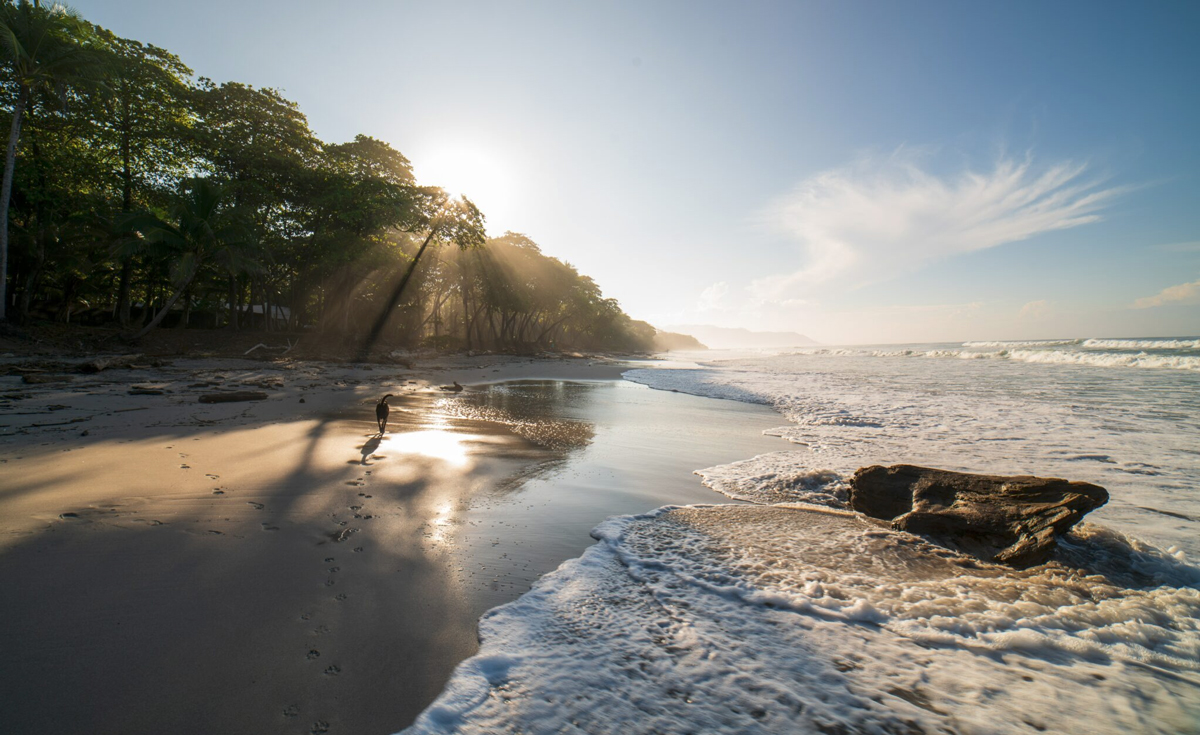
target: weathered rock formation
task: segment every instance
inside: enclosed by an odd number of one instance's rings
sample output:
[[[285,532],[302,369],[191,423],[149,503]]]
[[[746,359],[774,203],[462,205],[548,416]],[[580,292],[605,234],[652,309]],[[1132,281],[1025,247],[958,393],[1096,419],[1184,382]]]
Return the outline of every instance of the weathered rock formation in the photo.
[[[978,475],[907,465],[861,467],[851,479],[850,504],[855,511],[890,522],[894,528],[917,534],[987,561],[1024,568],[1045,562],[1056,548],[1056,537],[1066,532],[1089,512],[1107,503],[1109,496],[1104,488],[1088,483],[1030,476]]]

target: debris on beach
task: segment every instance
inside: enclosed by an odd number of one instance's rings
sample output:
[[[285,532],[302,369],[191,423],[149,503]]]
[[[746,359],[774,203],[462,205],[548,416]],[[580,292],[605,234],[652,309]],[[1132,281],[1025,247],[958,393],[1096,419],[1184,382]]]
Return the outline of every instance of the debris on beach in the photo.
[[[268,399],[267,393],[259,391],[233,391],[229,392],[204,394],[199,397],[199,402],[204,403],[221,403],[251,401],[260,401]]]
[[[160,388],[145,387],[139,386],[132,386],[127,392],[128,395],[164,395],[166,391]]]
[[[931,538],[986,561],[1005,564],[1022,569],[1046,562],[1056,547],[1056,540],[1090,512],[1108,502],[1108,491],[1097,485],[1054,478],[970,474],[909,465],[875,466],[858,469],[851,480],[850,505],[853,510],[890,522],[893,528]]]
[[[147,362],[146,356],[139,354],[120,355],[101,357],[82,363],[77,368],[80,373],[98,373],[107,369],[120,368],[131,368]]]
[[[23,383],[32,385],[69,382],[73,380],[71,375],[38,373],[30,372],[22,376]]]

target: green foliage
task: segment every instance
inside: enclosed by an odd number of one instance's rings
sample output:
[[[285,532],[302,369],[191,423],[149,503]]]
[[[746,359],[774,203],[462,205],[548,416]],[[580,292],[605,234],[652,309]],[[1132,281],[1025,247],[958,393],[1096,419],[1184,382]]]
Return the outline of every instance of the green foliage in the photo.
[[[519,233],[487,239],[484,214],[470,201],[416,181],[408,158],[387,143],[364,134],[336,145],[318,140],[298,106],[274,89],[196,78],[184,62],[167,50],[114,35],[57,6],[0,0],[0,122],[12,130],[7,183],[11,185],[10,221],[0,232],[13,238],[13,266],[1,281],[12,288],[15,317],[121,323],[142,334],[169,320],[238,328],[305,330],[361,350],[366,345],[512,350],[559,349],[649,350],[655,330],[630,318],[590,280]]]

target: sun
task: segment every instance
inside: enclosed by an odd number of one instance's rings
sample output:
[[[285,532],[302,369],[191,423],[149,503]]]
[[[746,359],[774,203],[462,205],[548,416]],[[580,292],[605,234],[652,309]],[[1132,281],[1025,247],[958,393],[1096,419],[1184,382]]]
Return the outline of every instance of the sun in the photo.
[[[439,186],[455,197],[466,197],[476,204],[486,216],[488,233],[494,235],[509,229],[516,229],[511,221],[516,179],[511,169],[492,153],[484,148],[464,143],[435,145],[413,156],[414,172],[420,185]]]

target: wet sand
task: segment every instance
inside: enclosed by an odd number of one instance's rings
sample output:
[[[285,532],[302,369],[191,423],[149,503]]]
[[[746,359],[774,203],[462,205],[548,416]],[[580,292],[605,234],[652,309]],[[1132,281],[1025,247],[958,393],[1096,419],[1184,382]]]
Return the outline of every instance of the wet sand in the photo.
[[[602,361],[542,361],[464,358],[409,370],[193,361],[154,371],[115,371],[62,384],[27,386],[5,377],[0,412],[0,634],[5,733],[111,733],[122,732],[389,733],[405,727],[438,694],[455,665],[477,649],[476,624],[481,612],[520,596],[536,578],[590,545],[589,530],[607,515],[642,511],[668,503],[721,502],[690,471],[786,446],[757,432],[778,425],[778,417],[762,408],[660,392],[616,380],[623,365]],[[201,405],[197,394],[248,382],[270,393],[264,402]],[[397,393],[388,435],[374,442],[373,401],[384,392]],[[454,379],[475,385],[457,396],[429,389]],[[131,385],[162,389],[162,395],[127,395]],[[484,380],[553,379],[488,385]]]

